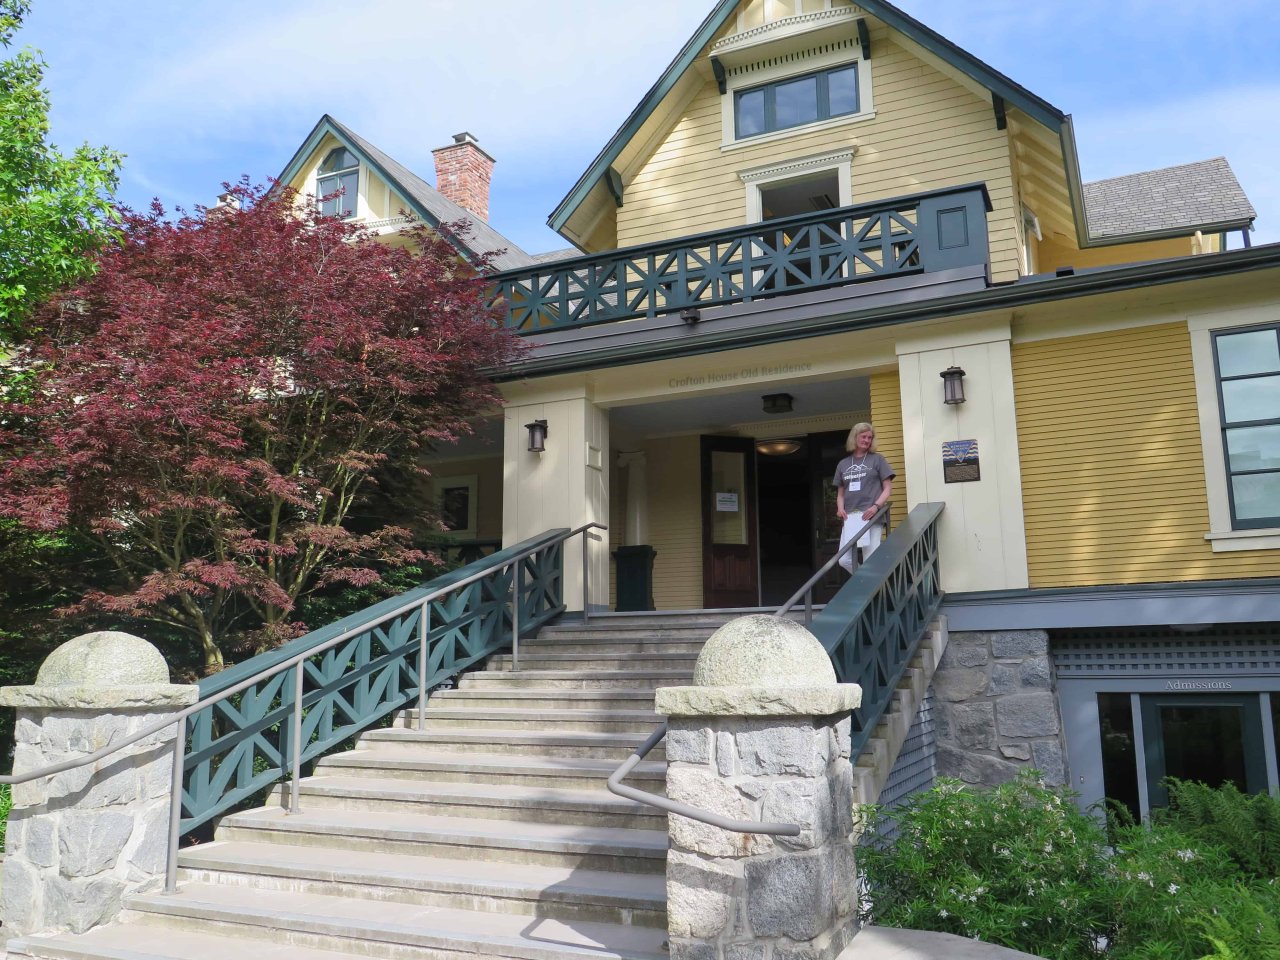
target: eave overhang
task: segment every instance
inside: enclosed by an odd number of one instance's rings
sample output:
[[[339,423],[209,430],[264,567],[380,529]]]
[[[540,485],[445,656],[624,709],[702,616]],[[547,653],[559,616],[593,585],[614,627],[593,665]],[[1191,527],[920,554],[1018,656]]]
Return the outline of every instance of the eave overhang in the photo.
[[[1083,194],[1075,153],[1074,137],[1070,132],[1070,118],[1059,109],[884,0],[859,0],[858,5],[863,11],[901,33],[1004,100],[1007,107],[1015,107],[1062,138],[1064,155],[1071,154],[1068,163],[1069,187],[1073,207],[1078,213],[1077,228],[1084,246]],[[549,217],[547,223],[554,231],[561,232],[574,213],[600,183],[627,145],[732,16],[741,0],[721,0],[689,40]]]
[[[1280,243],[1243,250],[1130,265],[1116,268],[1096,268],[1068,276],[1053,276],[973,289],[934,298],[907,295],[890,302],[875,294],[877,285],[865,285],[868,306],[859,307],[857,298],[850,298],[845,308],[807,317],[788,316],[750,326],[726,324],[724,334],[715,331],[715,321],[772,304],[783,314],[790,297],[725,307],[703,313],[700,335],[661,342],[622,343],[543,359],[536,356],[537,337],[528,338],[536,355],[492,374],[498,382],[641,363],[802,339],[862,329],[1010,309],[1164,285],[1243,274],[1280,267]]]
[[[441,229],[441,222],[411,195],[386,169],[357,144],[341,125],[326,113],[315,126],[272,185],[270,192],[274,192],[286,186],[301,172],[309,158],[314,154],[327,136],[331,136],[377,173],[389,186],[393,187],[418,222],[423,223],[447,237],[465,260],[475,260],[476,252],[463,243],[452,233]]]

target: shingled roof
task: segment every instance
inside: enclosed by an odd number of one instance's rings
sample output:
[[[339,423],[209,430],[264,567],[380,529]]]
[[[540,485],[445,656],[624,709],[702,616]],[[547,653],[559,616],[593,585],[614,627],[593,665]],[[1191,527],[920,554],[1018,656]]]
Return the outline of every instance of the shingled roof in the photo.
[[[287,183],[327,134],[338,139],[376,169],[393,188],[402,194],[411,208],[409,212],[432,227],[460,224],[462,229],[448,237],[465,257],[486,256],[496,271],[515,269],[531,265],[534,261],[529,254],[477,216],[443,195],[420,177],[326,113],[277,179],[280,184]]]
[[[1166,234],[1189,234],[1197,230],[1212,232],[1246,228],[1256,217],[1256,213],[1225,158],[1218,158],[1087,183],[1083,187],[1090,239],[1103,240],[1147,233]]]

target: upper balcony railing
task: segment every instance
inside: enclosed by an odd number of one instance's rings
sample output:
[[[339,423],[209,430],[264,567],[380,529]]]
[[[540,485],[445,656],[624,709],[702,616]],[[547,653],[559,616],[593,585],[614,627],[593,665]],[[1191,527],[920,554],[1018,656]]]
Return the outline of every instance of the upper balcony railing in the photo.
[[[505,306],[506,326],[522,334],[536,334],[602,323],[657,316],[893,277],[989,263],[986,215],[992,208],[985,186],[979,183],[860,205],[827,210],[494,274],[494,302]]]

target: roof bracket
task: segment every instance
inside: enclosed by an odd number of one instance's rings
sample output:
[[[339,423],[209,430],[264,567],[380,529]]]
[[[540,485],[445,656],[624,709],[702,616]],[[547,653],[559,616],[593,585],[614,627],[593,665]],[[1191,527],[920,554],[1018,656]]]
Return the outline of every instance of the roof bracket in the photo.
[[[710,63],[714,77],[716,81],[719,93],[723,96],[727,91],[727,80],[726,71],[721,61],[717,57],[711,56]]]
[[[996,128],[999,130],[1005,130],[1007,126],[1006,104],[1004,98],[997,93],[992,92],[992,98],[993,108],[996,121]]]
[[[611,166],[606,170],[605,181],[607,186],[618,208],[624,207],[624,187],[621,175]]]
[[[857,22],[857,27],[859,39],[861,46],[862,58],[869,61],[872,57],[869,30],[865,19],[859,19]]]

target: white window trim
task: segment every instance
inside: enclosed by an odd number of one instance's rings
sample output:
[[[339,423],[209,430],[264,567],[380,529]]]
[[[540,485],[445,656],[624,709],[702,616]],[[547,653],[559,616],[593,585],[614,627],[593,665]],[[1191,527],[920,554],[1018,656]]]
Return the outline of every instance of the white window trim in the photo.
[[[1210,529],[1205,535],[1215,553],[1255,550],[1280,550],[1280,528],[1233,530],[1228,488],[1226,452],[1223,445],[1221,415],[1218,403],[1218,386],[1213,351],[1212,334],[1220,330],[1270,324],[1280,321],[1280,313],[1273,307],[1247,307],[1190,315],[1188,319],[1199,416],[1210,522]]]
[[[357,183],[354,212],[350,218],[346,218],[346,222],[359,221],[363,222],[369,215],[370,209],[366,200],[369,187],[368,182],[369,171],[367,163],[343,144],[334,142],[321,154],[315,168],[313,176],[313,188],[317,201],[321,194],[319,184],[321,180],[333,175],[320,172],[320,167],[333,149],[340,147],[347,149],[357,160]]]
[[[467,528],[444,531],[445,536],[458,539],[474,539],[478,534],[478,477],[474,474],[443,477],[433,477],[435,507],[439,511],[445,489],[465,488],[468,492],[468,509]]]
[[[790,160],[740,171],[739,176],[746,186],[746,200],[747,224],[762,221],[762,205],[761,188],[773,183],[791,180],[834,169],[837,173],[839,186],[839,207],[852,205],[852,161],[857,149],[856,145],[851,148],[835,152]]]
[[[851,125],[875,118],[872,84],[871,62],[846,50],[839,50],[771,66],[738,69],[726,78],[726,91],[721,97],[722,119],[722,151],[740,149],[784,138]],[[736,138],[735,91],[855,63],[858,69],[859,112],[799,126],[791,127],[741,139]]]

